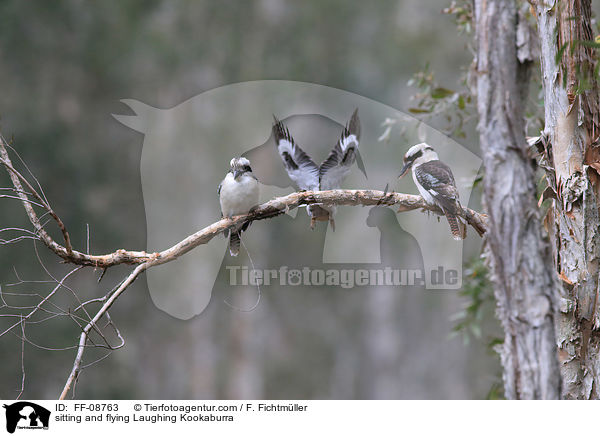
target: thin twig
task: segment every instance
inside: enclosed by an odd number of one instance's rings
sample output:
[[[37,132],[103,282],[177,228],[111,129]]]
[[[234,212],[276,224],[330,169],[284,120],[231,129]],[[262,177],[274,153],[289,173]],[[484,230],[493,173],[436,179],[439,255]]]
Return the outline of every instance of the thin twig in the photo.
[[[45,197],[42,190],[42,196],[37,192],[24,176],[19,173],[13,166],[7,151],[5,139],[0,134],[0,161],[7,169],[18,196],[22,201],[26,211],[34,227],[44,242],[49,242],[54,240],[44,231],[35,212],[31,206],[21,183],[25,184],[31,193],[47,211],[56,222],[63,235],[65,242],[64,250],[69,254],[73,251],[69,235],[63,222],[53,210]],[[34,176],[34,180],[39,184]]]
[[[21,322],[21,326],[22,334],[23,338],[21,342],[21,371],[22,373],[21,388],[17,397],[16,396],[16,400],[20,399],[25,389],[25,380],[26,376],[24,363],[25,345],[25,324],[22,319]]]
[[[35,306],[31,312],[26,315],[23,319],[4,330],[0,335],[1,337],[16,327],[22,322],[26,321],[34,315],[37,311],[41,309],[41,306],[51,298],[63,285],[64,281],[68,278],[73,274],[81,269],[83,267],[79,267],[75,268],[66,274],[53,290]]]

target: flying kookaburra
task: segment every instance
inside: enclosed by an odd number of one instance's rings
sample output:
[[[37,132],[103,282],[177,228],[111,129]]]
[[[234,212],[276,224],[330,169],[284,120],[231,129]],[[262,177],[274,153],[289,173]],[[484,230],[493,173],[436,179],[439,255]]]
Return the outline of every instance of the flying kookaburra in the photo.
[[[242,157],[240,158],[233,158],[230,162],[230,169],[225,177],[219,186],[217,191],[219,196],[222,214],[225,218],[230,218],[237,215],[247,214],[259,201],[259,186],[257,178],[253,174],[248,159]],[[247,221],[229,230],[229,249],[231,256],[238,256],[240,247],[240,234],[249,227],[251,221]]]
[[[413,179],[422,197],[427,203],[439,206],[446,216],[454,239],[461,240],[466,237],[466,223],[463,210],[459,200],[459,195],[452,171],[446,164],[439,160],[438,155],[431,146],[425,143],[421,143],[411,147],[406,153],[403,160],[404,164],[398,177],[402,177],[411,167]]]
[[[314,162],[295,142],[289,131],[280,120],[274,117],[275,121],[272,129],[274,138],[285,168],[289,176],[295,183],[301,191],[313,191],[339,189],[342,183],[356,159],[360,135],[360,121],[358,115],[358,109],[356,109],[347,125],[327,158],[318,167]],[[328,221],[335,232],[335,223],[334,218],[336,206],[308,205],[307,212],[311,219],[311,229],[314,229],[315,221]]]

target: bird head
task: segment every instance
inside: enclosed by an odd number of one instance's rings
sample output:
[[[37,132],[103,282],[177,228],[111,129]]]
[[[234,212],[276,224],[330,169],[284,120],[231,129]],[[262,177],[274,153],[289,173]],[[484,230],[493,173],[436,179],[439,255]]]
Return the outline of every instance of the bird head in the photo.
[[[438,158],[437,154],[431,146],[425,143],[420,143],[409,148],[409,149],[404,156],[403,161],[403,166],[399,175],[398,178],[401,178],[416,162],[421,163],[426,162],[432,160],[437,160]]]
[[[245,173],[252,171],[249,160],[243,157],[238,158],[233,158],[230,162],[230,167],[235,179],[237,179]]]

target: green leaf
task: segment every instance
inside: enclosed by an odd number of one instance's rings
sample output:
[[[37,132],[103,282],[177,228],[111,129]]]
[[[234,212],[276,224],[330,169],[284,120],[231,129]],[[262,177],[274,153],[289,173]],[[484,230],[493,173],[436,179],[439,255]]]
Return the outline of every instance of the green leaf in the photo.
[[[494,338],[488,343],[488,347],[491,348],[497,345],[503,344],[504,342],[505,341],[501,338]]]
[[[465,102],[464,98],[461,94],[458,99],[458,106],[460,110],[464,110],[466,105]]]
[[[581,45],[592,48],[600,48],[600,43],[594,41],[586,40],[577,40],[576,42]]]
[[[431,109],[421,108],[408,108],[409,112],[416,114],[427,113],[431,113]]]
[[[433,89],[431,93],[431,97],[435,99],[440,99],[445,98],[451,96],[455,94],[455,92],[446,88],[440,87],[438,87]]]

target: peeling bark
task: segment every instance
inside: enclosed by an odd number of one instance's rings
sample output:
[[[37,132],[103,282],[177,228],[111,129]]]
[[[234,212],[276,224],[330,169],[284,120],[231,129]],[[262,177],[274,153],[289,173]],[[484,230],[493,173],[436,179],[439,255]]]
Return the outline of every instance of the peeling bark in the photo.
[[[542,142],[544,159],[553,165],[547,169],[548,186],[555,192],[546,221],[553,244],[554,267],[560,280],[560,302],[556,322],[556,330],[563,384],[563,397],[571,399],[597,399],[600,379],[600,345],[598,304],[600,219],[598,213],[598,199],[600,154],[597,142],[599,121],[598,90],[594,70],[596,64],[595,51],[581,42],[594,40],[591,25],[591,2],[584,0],[538,2],[536,8],[541,49],[541,62],[545,101],[545,129]]]
[[[476,58],[478,125],[485,172],[484,183],[484,201],[490,224],[486,236],[486,254],[491,270],[498,305],[497,314],[503,326],[505,335],[500,352],[506,398],[512,399],[556,399],[560,397],[560,379],[556,351],[554,322],[556,288],[549,251],[543,238],[536,198],[535,164],[527,149],[523,112],[531,64],[533,59],[530,34],[526,22],[520,22],[516,2],[501,0],[474,0],[474,8],[477,48]]]

